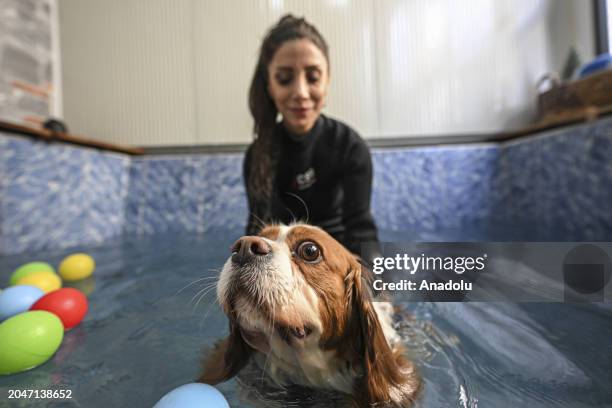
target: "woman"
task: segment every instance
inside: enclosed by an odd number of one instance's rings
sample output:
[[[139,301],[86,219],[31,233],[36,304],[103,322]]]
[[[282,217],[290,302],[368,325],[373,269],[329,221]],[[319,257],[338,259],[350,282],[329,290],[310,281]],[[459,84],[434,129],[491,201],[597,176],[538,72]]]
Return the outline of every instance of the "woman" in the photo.
[[[258,61],[249,91],[249,107],[254,120],[254,132],[257,138],[248,149],[244,163],[244,176],[250,211],[246,234],[255,235],[264,223],[273,222],[288,223],[299,220],[321,227],[353,252],[370,262],[371,254],[362,252],[361,243],[374,243],[368,247],[377,248],[377,230],[370,211],[372,167],[369,149],[357,133],[345,124],[320,114],[325,104],[329,83],[329,58],[327,44],[316,28],[301,18],[285,15],[267,34],[262,44]]]

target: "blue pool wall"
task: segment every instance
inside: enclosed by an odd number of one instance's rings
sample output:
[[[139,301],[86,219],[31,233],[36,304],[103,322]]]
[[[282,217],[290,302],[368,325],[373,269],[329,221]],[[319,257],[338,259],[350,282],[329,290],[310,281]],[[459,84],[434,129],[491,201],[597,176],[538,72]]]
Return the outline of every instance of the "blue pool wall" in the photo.
[[[562,234],[565,240],[588,241],[612,240],[612,118],[605,118],[598,121],[549,131],[499,144],[475,144],[401,148],[377,148],[372,150],[374,169],[372,209],[379,228],[387,230],[433,232],[442,230],[469,231],[494,227],[528,226],[539,232],[544,239],[555,240],[555,234]],[[62,144],[56,144],[0,133],[0,255],[103,243],[126,234],[144,235],[171,232],[203,233],[220,229],[239,229],[244,226],[247,214],[246,200],[241,175],[243,154],[206,154],[133,157]]]

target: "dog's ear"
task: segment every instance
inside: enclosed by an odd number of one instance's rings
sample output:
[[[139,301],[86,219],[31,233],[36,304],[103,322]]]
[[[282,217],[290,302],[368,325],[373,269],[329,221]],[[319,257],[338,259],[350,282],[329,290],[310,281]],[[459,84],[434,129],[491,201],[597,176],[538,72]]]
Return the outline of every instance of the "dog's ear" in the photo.
[[[225,381],[236,375],[247,363],[253,350],[243,339],[238,326],[234,319],[230,319],[230,333],[228,337],[216,344],[212,353],[203,363],[203,371],[197,381],[203,383],[214,385]]]
[[[357,359],[355,363],[359,365],[362,374],[356,381],[354,387],[354,393],[358,400],[364,401],[368,404],[390,402],[398,397],[398,393],[393,391],[401,390],[405,388],[407,382],[411,381],[405,369],[409,362],[399,353],[394,353],[387,341],[374,306],[369,283],[371,274],[363,265],[357,265],[348,274],[346,283],[348,303],[350,307],[347,329],[348,337],[353,353],[357,355]],[[406,397],[399,391],[402,399]]]

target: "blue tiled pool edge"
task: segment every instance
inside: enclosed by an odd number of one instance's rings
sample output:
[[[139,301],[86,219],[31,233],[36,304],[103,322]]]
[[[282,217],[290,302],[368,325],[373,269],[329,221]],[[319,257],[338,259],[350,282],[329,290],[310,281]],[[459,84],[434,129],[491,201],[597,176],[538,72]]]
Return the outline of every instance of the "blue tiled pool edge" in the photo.
[[[123,234],[152,234],[166,232],[182,232],[199,233],[220,228],[239,228],[245,224],[247,209],[241,174],[242,154],[211,154],[135,157],[65,145],[47,143],[0,133],[0,254],[13,254],[33,250],[42,250],[103,243]],[[387,230],[426,231],[472,229],[476,226],[537,224],[539,229],[561,231],[567,240],[607,240],[612,236],[612,118],[605,118],[595,122],[558,129],[503,144],[479,144],[373,150],[374,174],[372,208],[379,227]]]

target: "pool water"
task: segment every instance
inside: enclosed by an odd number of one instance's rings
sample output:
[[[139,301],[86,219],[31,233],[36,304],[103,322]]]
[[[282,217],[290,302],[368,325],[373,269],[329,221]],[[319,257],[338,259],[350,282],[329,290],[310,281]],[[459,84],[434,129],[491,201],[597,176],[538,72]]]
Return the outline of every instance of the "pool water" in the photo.
[[[67,333],[59,350],[49,362],[30,371],[0,378],[0,407],[151,407],[166,393],[179,385],[193,381],[198,375],[201,355],[227,333],[227,320],[215,302],[215,278],[229,254],[229,247],[242,231],[217,231],[204,236],[166,235],[127,238],[104,246],[25,254],[0,258],[0,282],[6,283],[11,271],[23,263],[40,259],[57,265],[66,254],[84,250],[95,258],[98,266],[93,278],[79,283],[77,287],[89,294],[90,312],[82,324]],[[425,381],[424,391],[417,407],[612,407],[612,308],[610,304],[514,303],[401,303],[404,314],[413,318],[398,318],[398,328]],[[250,366],[237,378],[218,386],[232,407],[341,407],[346,401],[341,394],[292,388],[280,391],[268,386],[255,367]],[[7,400],[8,389],[51,389],[72,390],[72,398],[68,400]],[[444,236],[409,236],[381,230],[381,240],[452,240]]]

